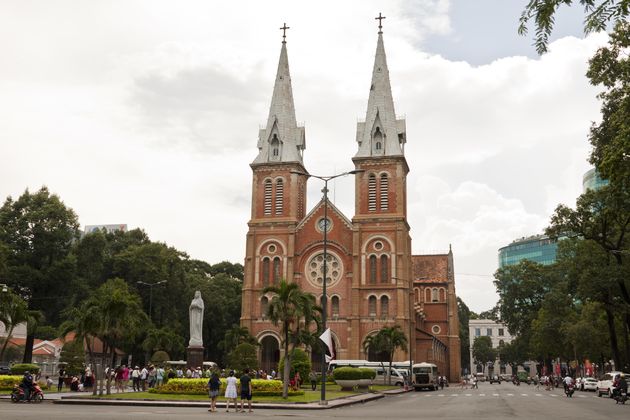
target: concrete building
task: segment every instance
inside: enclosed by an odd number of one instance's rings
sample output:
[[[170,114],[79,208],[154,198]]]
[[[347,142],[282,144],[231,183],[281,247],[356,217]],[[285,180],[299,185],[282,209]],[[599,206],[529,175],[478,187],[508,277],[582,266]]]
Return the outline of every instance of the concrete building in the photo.
[[[412,256],[410,229],[407,218],[407,192],[406,183],[409,166],[404,153],[407,137],[405,119],[396,118],[382,32],[379,30],[365,121],[357,123],[356,137],[357,149],[352,161],[356,170],[361,171],[355,175],[355,215],[350,219],[330,202],[320,201],[308,212],[306,200],[307,176],[299,175],[308,173],[303,161],[305,146],[305,127],[297,126],[286,43],[282,42],[280,57],[267,124],[259,133],[258,154],[252,163],[252,205],[246,242],[241,323],[259,340],[261,365],[266,370],[276,369],[281,356],[279,330],[265,317],[272,295],[262,295],[262,289],[283,279],[296,283],[320,300],[324,280],[327,286],[329,321],[337,359],[375,359],[376,353],[364,350],[362,344],[366,338],[384,327],[398,325],[410,339],[410,351],[394,354],[397,361],[410,360],[435,362],[451,381],[458,381],[460,371],[460,348],[452,252],[430,256]],[[323,276],[323,231],[327,231],[327,277]],[[312,355],[314,367],[320,366],[320,355]]]
[[[491,362],[486,366],[476,362],[473,357],[473,350],[474,340],[478,337],[486,336],[490,337],[493,349],[498,349],[501,345],[511,343],[516,337],[512,336],[506,326],[502,323],[487,319],[475,319],[469,321],[470,366],[470,372],[475,373],[483,373],[489,376],[495,374],[502,374],[513,375],[512,367],[501,362],[500,353],[494,362]]]

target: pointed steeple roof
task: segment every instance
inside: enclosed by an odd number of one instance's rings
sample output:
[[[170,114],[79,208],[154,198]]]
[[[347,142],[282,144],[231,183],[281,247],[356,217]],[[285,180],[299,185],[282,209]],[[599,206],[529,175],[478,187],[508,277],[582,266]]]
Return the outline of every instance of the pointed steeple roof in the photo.
[[[359,122],[357,126],[357,140],[359,147],[356,157],[404,155],[404,144],[406,140],[405,119],[397,120],[395,112],[385,50],[384,45],[382,31],[379,30],[367,110],[365,122]]]
[[[275,83],[266,128],[260,130],[258,144],[259,153],[253,164],[273,162],[297,162],[302,163],[302,152],[305,148],[305,134],[304,127],[298,127],[296,120],[286,44],[283,39]]]

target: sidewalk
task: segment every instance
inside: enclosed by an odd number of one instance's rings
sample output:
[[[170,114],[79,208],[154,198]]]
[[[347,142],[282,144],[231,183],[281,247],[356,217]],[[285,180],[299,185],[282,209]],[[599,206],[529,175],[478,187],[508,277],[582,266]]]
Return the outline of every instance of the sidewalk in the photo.
[[[403,389],[398,390],[392,390],[375,393],[358,394],[346,397],[329,400],[326,405],[320,405],[319,402],[305,403],[253,403],[253,409],[307,410],[317,410],[337,408],[377,400],[383,398],[387,395],[393,395],[408,392]],[[60,398],[50,399],[54,404],[95,405],[108,406],[106,405],[123,406],[169,407],[189,407],[208,408],[210,401],[170,401],[109,399],[87,398],[76,398],[76,393],[68,394],[60,394]],[[217,408],[225,408],[226,402],[217,402]]]

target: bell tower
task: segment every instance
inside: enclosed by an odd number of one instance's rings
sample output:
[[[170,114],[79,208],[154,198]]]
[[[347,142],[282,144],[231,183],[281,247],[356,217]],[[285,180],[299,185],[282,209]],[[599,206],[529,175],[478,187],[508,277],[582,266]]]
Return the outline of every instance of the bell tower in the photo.
[[[290,29],[285,24],[282,28],[283,38],[277,72],[266,127],[259,130],[258,146],[258,154],[250,166],[252,170],[252,187],[251,216],[246,241],[241,325],[247,327],[253,335],[272,325],[263,316],[265,302],[261,292],[264,287],[278,283],[282,278],[292,282],[295,228],[305,215],[306,195],[306,177],[297,175],[293,172],[307,173],[303,163],[303,152],[305,148],[305,129],[297,124],[296,120],[286,42],[286,30]]]
[[[409,339],[410,349],[414,344],[413,330],[415,325],[412,319],[410,301],[412,290],[411,267],[411,244],[410,229],[407,219],[407,201],[406,180],[409,169],[404,153],[404,146],[406,142],[406,129],[405,120],[396,118],[384,45],[382,27],[383,16],[379,15],[379,30],[365,121],[357,124],[356,140],[359,148],[353,159],[355,169],[363,171],[355,177],[355,214],[353,218],[353,313],[358,314],[352,325],[352,345],[356,353],[349,358],[363,359],[370,357],[362,351],[361,345],[366,336],[385,326],[399,325]],[[410,355],[400,354],[399,360]]]

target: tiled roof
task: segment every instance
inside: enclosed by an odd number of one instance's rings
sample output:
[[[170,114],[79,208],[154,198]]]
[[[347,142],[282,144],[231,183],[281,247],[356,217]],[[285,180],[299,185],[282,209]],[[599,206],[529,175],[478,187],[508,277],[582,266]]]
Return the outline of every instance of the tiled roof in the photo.
[[[412,273],[414,282],[425,283],[443,283],[448,281],[448,254],[441,254],[439,255],[416,255],[412,256]]]

